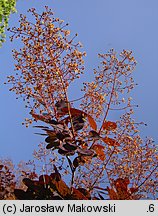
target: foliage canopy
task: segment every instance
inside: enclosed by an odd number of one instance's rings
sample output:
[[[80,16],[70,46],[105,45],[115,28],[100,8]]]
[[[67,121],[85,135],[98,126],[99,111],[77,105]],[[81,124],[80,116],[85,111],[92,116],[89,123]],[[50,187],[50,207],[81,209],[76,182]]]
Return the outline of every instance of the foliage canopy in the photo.
[[[0,47],[5,40],[5,29],[8,25],[9,18],[10,14],[16,12],[16,0],[0,0]]]

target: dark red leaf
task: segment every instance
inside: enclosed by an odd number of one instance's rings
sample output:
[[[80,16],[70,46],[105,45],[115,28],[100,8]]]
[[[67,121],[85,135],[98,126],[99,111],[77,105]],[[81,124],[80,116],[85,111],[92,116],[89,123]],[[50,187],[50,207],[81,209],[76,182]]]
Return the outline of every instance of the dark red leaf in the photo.
[[[114,122],[109,121],[105,121],[103,124],[102,128],[106,130],[115,130],[117,128],[117,124]]]
[[[111,146],[120,146],[120,144],[114,139],[107,137],[105,137],[101,139],[108,145]]]

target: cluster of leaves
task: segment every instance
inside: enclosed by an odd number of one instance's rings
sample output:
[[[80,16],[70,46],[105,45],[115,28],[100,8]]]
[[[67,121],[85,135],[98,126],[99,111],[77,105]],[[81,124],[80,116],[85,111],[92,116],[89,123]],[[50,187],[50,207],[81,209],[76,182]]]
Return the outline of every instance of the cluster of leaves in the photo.
[[[35,22],[27,20],[26,16],[21,15],[20,23],[20,27],[15,27],[10,30],[12,32],[11,41],[15,38],[21,38],[23,46],[20,50],[13,50],[13,56],[16,62],[15,66],[16,74],[8,77],[8,83],[12,83],[11,91],[13,91],[26,102],[26,107],[30,109],[31,119],[26,119],[26,127],[33,121],[43,121],[44,125],[34,127],[42,129],[43,133],[38,133],[45,136],[46,148],[44,151],[44,158],[48,152],[55,153],[61,158],[67,159],[60,166],[62,171],[67,162],[70,172],[64,173],[70,177],[69,187],[64,181],[55,165],[58,159],[52,160],[53,168],[55,172],[49,175],[48,170],[36,180],[25,178],[23,182],[27,187],[26,192],[22,190],[15,190],[16,197],[19,199],[23,198],[32,199],[52,199],[56,198],[67,199],[126,199],[157,198],[158,179],[158,167],[157,162],[158,156],[156,146],[151,139],[142,140],[139,133],[139,128],[143,123],[136,122],[132,117],[134,111],[133,109],[132,98],[127,96],[135,85],[132,74],[135,67],[136,63],[131,51],[123,50],[119,55],[112,49],[105,54],[98,54],[101,60],[101,64],[98,68],[94,70],[94,81],[90,82],[85,82],[82,89],[83,95],[79,109],[74,106],[75,100],[70,102],[68,94],[72,82],[80,77],[84,69],[84,63],[83,59],[85,52],[80,52],[81,44],[75,41],[76,36],[71,39],[69,30],[65,29],[67,25],[58,18],[54,18],[54,14],[47,6],[46,9],[42,14],[38,14],[34,8],[29,10],[35,19]],[[112,112],[118,110],[122,113],[120,117],[117,121],[112,121],[108,119]],[[43,191],[42,195],[39,191]]]
[[[26,186],[23,184],[22,179],[28,177],[26,178],[34,179],[38,177],[38,176],[35,171],[36,171],[34,168],[33,172],[26,163],[22,161],[16,166],[14,166],[13,161],[9,159],[0,159],[0,200],[10,200],[15,199],[15,196],[14,191],[17,187],[24,190],[26,189]]]
[[[70,189],[63,180],[62,181],[61,175],[58,171],[55,165],[54,166],[54,172],[49,175],[41,175],[38,180],[32,180],[29,178],[25,178],[23,179],[23,183],[27,186],[27,190],[26,191],[19,189],[15,189],[14,193],[17,199],[27,200],[31,199],[46,200],[51,199],[49,200],[56,199],[60,200],[65,199],[78,199],[82,200],[84,199],[86,200],[91,199],[90,194],[90,193],[83,188],[72,188]]]
[[[45,142],[49,144],[45,147],[48,149],[52,149],[53,150],[58,149],[58,153],[64,155],[68,156],[73,155],[77,152],[79,157],[90,156],[94,157],[95,156],[99,156],[103,161],[105,156],[103,152],[104,146],[100,145],[94,143],[90,145],[87,144],[88,142],[101,139],[105,143],[110,146],[119,146],[119,143],[115,140],[107,136],[105,137],[101,137],[98,132],[93,129],[96,129],[96,123],[92,117],[86,113],[78,109],[73,108],[69,107],[69,109],[66,101],[61,100],[61,101],[56,103],[57,112],[62,118],[58,121],[54,120],[51,115],[41,115],[31,112],[31,115],[35,118],[36,122],[38,120],[44,121],[54,128],[52,129],[46,126],[34,126],[37,128],[41,128],[47,133],[39,135],[47,135]],[[92,128],[86,138],[78,134],[78,131],[83,129],[84,125],[86,121],[86,117],[87,117],[89,124]],[[103,127],[106,130],[113,130],[117,127],[115,122],[105,121]],[[63,118],[62,117],[68,115],[68,116]]]
[[[16,0],[0,0],[0,47],[5,40],[5,29],[8,25],[9,18],[10,14],[16,12]]]
[[[15,180],[15,175],[13,173],[13,167],[12,163],[8,160],[9,161],[5,160],[7,161],[1,161],[0,168],[0,200],[5,199],[14,199]]]
[[[120,200],[135,199],[139,199],[139,196],[134,194],[138,191],[138,188],[128,188],[128,186],[130,182],[128,178],[119,178],[115,180],[113,184],[114,186],[114,188],[111,188],[107,187],[108,195],[109,193],[109,198],[113,200]]]

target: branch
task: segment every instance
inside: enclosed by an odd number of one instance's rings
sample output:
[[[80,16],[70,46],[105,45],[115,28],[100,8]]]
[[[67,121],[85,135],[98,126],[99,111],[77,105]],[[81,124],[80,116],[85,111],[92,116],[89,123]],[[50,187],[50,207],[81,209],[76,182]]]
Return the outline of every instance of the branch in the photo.
[[[114,80],[111,93],[108,105],[107,104],[107,108],[103,121],[99,131],[99,135],[101,131],[104,123],[108,114],[110,107],[113,95],[114,91],[115,83],[116,77],[116,73],[114,79]]]
[[[71,191],[72,193],[72,188],[74,181],[75,170],[69,157],[67,155],[66,157],[67,159],[72,173],[71,184]]]
[[[131,196],[138,191],[138,190],[150,177],[155,171],[158,167],[158,164],[145,179],[136,189],[136,190],[125,198],[126,199],[127,199]]]

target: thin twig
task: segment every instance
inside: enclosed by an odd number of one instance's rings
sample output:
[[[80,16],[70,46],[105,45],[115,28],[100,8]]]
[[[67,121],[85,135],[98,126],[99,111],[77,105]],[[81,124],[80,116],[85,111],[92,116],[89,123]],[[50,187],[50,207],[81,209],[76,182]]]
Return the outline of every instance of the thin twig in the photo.
[[[72,163],[69,157],[67,155],[66,157],[67,159],[72,173],[71,181],[71,185],[70,189],[71,187],[71,191],[72,193],[72,188],[74,183],[75,169],[73,168]]]
[[[146,182],[155,171],[158,167],[158,164],[145,179],[139,186],[134,189],[136,190],[125,198],[126,199],[127,199],[133,195],[133,194],[137,192],[140,187]]]

